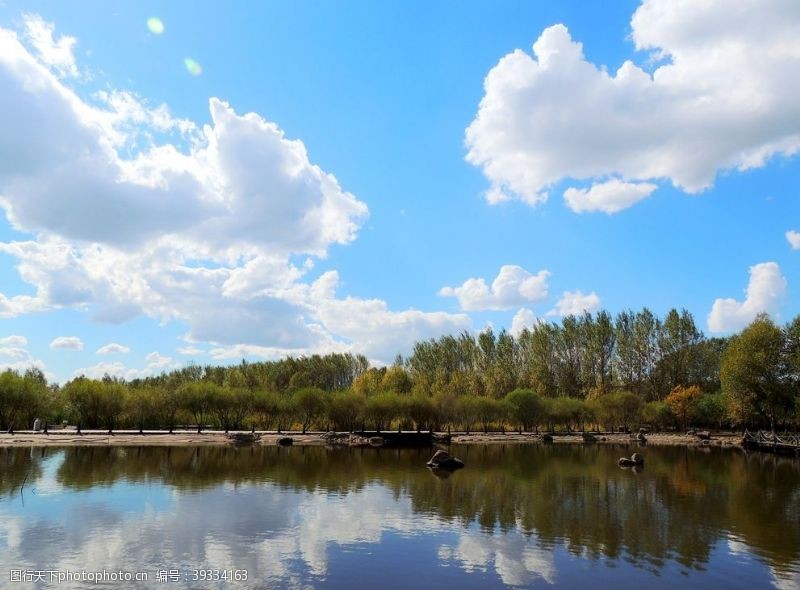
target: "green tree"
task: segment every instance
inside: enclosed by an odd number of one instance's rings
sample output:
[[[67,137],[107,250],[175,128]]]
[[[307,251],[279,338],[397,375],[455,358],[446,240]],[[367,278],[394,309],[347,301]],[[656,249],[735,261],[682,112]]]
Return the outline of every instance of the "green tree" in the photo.
[[[125,398],[125,412],[128,416],[131,423],[141,431],[146,427],[160,426],[158,419],[159,417],[159,408],[162,401],[159,389],[154,386],[143,386],[145,387],[131,388],[128,390],[128,394]]]
[[[332,394],[328,404],[327,413],[329,419],[332,423],[337,431],[345,430],[351,432],[356,429],[359,420],[363,412],[366,398],[352,391],[340,391]]]
[[[643,403],[642,398],[634,393],[626,391],[616,391],[598,397],[592,401],[598,419],[607,427],[610,425],[613,433],[616,426],[622,426],[627,430],[632,423],[639,419]]]
[[[510,417],[517,422],[521,429],[527,432],[532,427],[536,427],[538,433],[538,426],[544,414],[544,408],[542,400],[536,393],[529,389],[516,389],[508,394],[505,399],[510,409]]]
[[[390,427],[392,421],[399,415],[401,406],[401,400],[396,394],[388,392],[383,392],[369,396],[366,400],[364,407],[364,417],[366,421],[374,425],[378,432]]]
[[[723,389],[729,402],[729,410],[733,418],[741,423],[764,421],[774,430],[777,422],[793,409],[793,398],[790,385],[791,379],[785,345],[785,335],[767,315],[761,314],[738,335],[732,338],[721,359],[720,375]]]
[[[722,428],[727,416],[725,397],[721,391],[716,393],[707,393],[695,400],[692,410],[692,414],[696,423],[718,429]]]
[[[657,430],[664,430],[675,422],[675,417],[666,402],[662,401],[653,401],[645,404],[642,409],[642,418],[645,423]]]
[[[280,410],[280,399],[278,395],[270,391],[264,389],[260,389],[253,392],[252,407],[252,411],[258,421],[259,425],[268,431],[277,418]]]
[[[411,391],[413,384],[411,379],[406,370],[402,366],[396,365],[387,369],[381,380],[380,386],[380,390],[396,393],[407,393]]]
[[[24,390],[22,379],[17,372],[7,370],[0,374],[0,426],[5,430],[14,427],[24,408],[25,402]]]
[[[206,381],[198,381],[186,383],[178,388],[176,394],[178,406],[192,416],[199,432],[203,427],[210,413],[213,411],[212,404],[220,389],[215,383]]]
[[[325,392],[319,388],[311,387],[307,387],[298,390],[293,394],[292,399],[296,414],[301,423],[303,435],[305,434],[308,428],[319,418],[325,414],[327,398]]]
[[[414,423],[417,432],[420,432],[423,425],[427,425],[430,428],[437,415],[436,407],[432,398],[428,395],[417,393],[410,397],[406,398],[405,403],[406,414]]]

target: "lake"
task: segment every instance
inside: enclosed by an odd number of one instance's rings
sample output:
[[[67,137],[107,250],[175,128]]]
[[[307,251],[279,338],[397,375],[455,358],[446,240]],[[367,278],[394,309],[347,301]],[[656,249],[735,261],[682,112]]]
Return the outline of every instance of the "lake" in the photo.
[[[435,477],[424,465],[430,449],[327,449],[323,447],[188,447],[4,448],[0,453],[0,587],[19,588],[448,588],[677,588],[800,588],[800,461],[721,448],[648,447],[642,451],[647,464],[640,472],[617,467],[616,458],[634,449],[601,445],[453,446],[452,453],[468,465],[448,478]],[[56,582],[52,575],[80,574],[81,570],[148,574],[148,582]]]

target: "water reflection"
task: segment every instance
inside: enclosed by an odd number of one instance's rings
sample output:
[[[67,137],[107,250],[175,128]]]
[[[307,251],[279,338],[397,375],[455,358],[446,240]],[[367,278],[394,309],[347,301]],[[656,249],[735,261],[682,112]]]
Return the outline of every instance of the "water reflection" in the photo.
[[[386,587],[405,587],[413,572],[415,586],[432,588],[450,584],[479,588],[514,586],[673,587],[688,577],[712,586],[797,588],[800,584],[800,465],[797,461],[720,449],[648,448],[646,469],[638,473],[617,468],[618,447],[556,446],[462,447],[454,451],[468,466],[447,479],[437,478],[424,467],[429,450],[290,448],[140,448],[0,449],[0,576],[12,568],[74,570],[88,567],[144,571],[203,568],[248,569],[248,583],[200,587],[245,588],[322,586],[331,588],[362,587],[367,579]],[[169,587],[199,587],[179,581]]]

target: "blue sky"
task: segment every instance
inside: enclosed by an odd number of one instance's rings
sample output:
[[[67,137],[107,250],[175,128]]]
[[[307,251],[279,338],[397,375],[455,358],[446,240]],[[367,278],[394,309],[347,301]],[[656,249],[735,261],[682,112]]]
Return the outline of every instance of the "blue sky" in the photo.
[[[363,352],[376,361],[389,361],[421,337],[491,325],[509,328],[583,309],[688,308],[707,334],[729,333],[763,310],[784,321],[800,312],[794,292],[800,278],[800,234],[798,187],[800,43],[796,38],[800,9],[790,1],[766,0],[731,11],[719,0],[701,8],[655,0],[608,3],[562,2],[269,2],[253,4],[84,2],[80,4],[0,2],[0,26],[15,42],[0,61],[1,116],[8,130],[0,141],[0,210],[0,361],[0,367],[39,363],[57,380],[106,371],[130,377],[194,362],[224,362],[335,350]],[[129,348],[129,352],[95,353],[109,342]],[[147,30],[151,16],[164,22],[163,34]],[[288,157],[304,180],[284,176]],[[202,66],[199,76],[186,71],[187,56]],[[214,119],[210,99],[222,100]]]

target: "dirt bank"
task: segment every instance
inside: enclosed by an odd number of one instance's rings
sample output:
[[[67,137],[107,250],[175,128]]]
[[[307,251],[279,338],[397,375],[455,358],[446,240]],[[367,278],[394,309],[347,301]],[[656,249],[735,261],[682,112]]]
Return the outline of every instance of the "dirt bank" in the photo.
[[[233,444],[222,431],[206,431],[199,433],[192,431],[176,431],[172,434],[161,431],[145,431],[144,435],[135,431],[116,431],[110,435],[104,431],[84,431],[80,434],[71,429],[52,431],[48,434],[23,431],[12,434],[0,433],[0,447],[83,446],[179,446],[229,445]],[[741,446],[741,437],[737,433],[714,434],[709,442],[705,443],[694,436],[672,433],[653,433],[647,435],[647,445],[699,446],[706,444],[713,446]],[[450,440],[454,444],[541,444],[540,437],[532,433],[453,433]],[[260,432],[259,445],[276,445],[280,438],[290,436],[296,446],[316,446],[328,444],[320,432],[303,434],[293,433]],[[627,434],[595,434],[596,443],[586,443],[580,433],[567,435],[557,434],[553,436],[553,444],[638,444]]]
[[[695,436],[677,433],[652,433],[646,435],[648,445],[657,446],[703,446],[704,444],[714,446],[741,446],[741,435],[729,433],[711,435],[711,439],[706,443]],[[541,441],[540,437],[532,433],[519,434],[515,433],[473,433],[469,434],[459,433],[454,433],[451,438],[452,444],[495,444],[536,443]],[[580,433],[574,434],[554,434],[552,443],[557,444],[639,444],[628,434],[613,434],[605,433],[593,434],[596,440],[592,443],[586,443]]]

